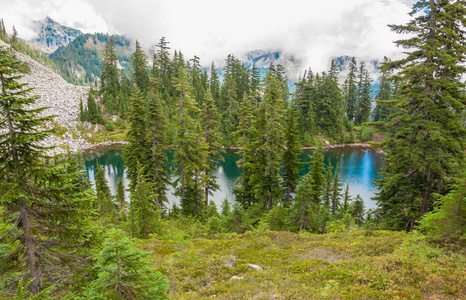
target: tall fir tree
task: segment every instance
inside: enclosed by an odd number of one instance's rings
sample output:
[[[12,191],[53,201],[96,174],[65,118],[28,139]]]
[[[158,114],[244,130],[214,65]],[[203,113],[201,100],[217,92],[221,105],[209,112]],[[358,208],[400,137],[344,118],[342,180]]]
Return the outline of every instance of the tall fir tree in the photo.
[[[200,216],[204,209],[205,203],[202,191],[203,189],[201,182],[201,173],[204,169],[206,149],[205,143],[200,133],[200,126],[193,117],[199,115],[199,109],[195,100],[191,96],[192,87],[189,83],[187,73],[185,67],[180,66],[179,72],[176,82],[175,87],[179,94],[179,97],[176,106],[178,111],[177,122],[177,134],[175,144],[174,161],[177,167],[174,173],[178,177],[174,184],[176,193],[181,199],[181,209],[184,214],[189,215]]]
[[[102,165],[97,163],[95,171],[95,180],[97,201],[95,209],[100,212],[101,216],[106,220],[111,220],[115,215],[115,207],[113,201],[113,197],[110,190],[107,179],[105,177],[105,171]]]
[[[356,111],[354,120],[355,124],[360,125],[361,123],[368,122],[370,117],[371,112],[372,98],[371,94],[372,92],[371,87],[372,81],[369,74],[368,70],[365,68],[365,64],[362,62],[360,62],[359,76]]]
[[[145,53],[137,40],[136,41],[136,48],[134,52],[131,57],[131,61],[132,79],[134,83],[138,88],[143,95],[145,95],[149,87],[149,78],[147,61]]]
[[[310,230],[316,228],[316,213],[318,206],[313,200],[315,193],[314,189],[314,185],[312,177],[310,173],[304,175],[298,185],[296,193],[293,200],[293,204],[288,211],[287,216],[287,222],[291,230],[295,231]]]
[[[287,113],[287,117],[285,131],[285,142],[286,148],[283,155],[283,162],[284,164],[282,172],[283,182],[283,186],[285,189],[285,198],[284,198],[287,203],[291,204],[292,200],[292,195],[295,191],[299,180],[299,173],[301,164],[298,157],[301,152],[300,144],[298,138],[297,127],[296,110],[292,104],[288,109]]]
[[[320,204],[321,197],[323,194],[325,181],[324,172],[325,172],[324,157],[322,153],[322,148],[319,147],[313,151],[311,156],[310,167],[310,173],[312,177],[313,181],[313,189],[314,193],[313,198],[313,202],[316,204]]]
[[[383,70],[380,78],[379,89],[375,97],[376,105],[373,112],[373,121],[377,122],[381,121],[384,122],[388,121],[388,119],[393,110],[390,104],[393,104],[397,100],[393,100],[394,96],[394,87],[390,79],[392,73],[388,70]],[[383,62],[385,64],[389,63],[389,59],[385,56]]]
[[[263,132],[265,142],[262,146],[265,164],[262,176],[262,180],[261,189],[267,197],[267,211],[270,211],[281,197],[282,191],[282,183],[280,174],[282,158],[283,157],[285,136],[284,135],[284,125],[282,119],[284,112],[284,102],[280,79],[274,72],[272,67],[267,74],[264,83],[264,95],[260,109],[262,109],[264,114],[265,128]]]
[[[341,195],[342,189],[342,184],[340,179],[339,170],[339,164],[338,161],[335,170],[333,182],[331,196],[331,206],[330,211],[332,215],[338,214],[336,213],[340,211],[341,211],[340,202],[342,194]]]
[[[13,54],[4,49],[0,49],[0,84],[1,88],[0,101],[0,129],[5,129],[0,135],[0,192],[0,205],[4,207],[2,218],[5,223],[10,225],[11,229],[8,233],[0,238],[3,252],[6,244],[8,253],[2,253],[2,256],[8,258],[0,265],[0,273],[3,279],[7,270],[13,277],[16,271],[31,281],[30,290],[33,295],[39,294],[41,288],[45,288],[54,282],[63,286],[71,276],[66,269],[79,258],[80,250],[72,255],[70,250],[74,247],[82,248],[77,246],[83,236],[85,240],[85,231],[93,212],[92,205],[96,201],[92,191],[83,181],[83,172],[76,163],[71,167],[72,160],[61,162],[58,157],[52,159],[45,153],[50,149],[38,145],[51,134],[51,130],[43,130],[44,122],[49,122],[53,120],[52,116],[42,118],[40,114],[46,108],[29,108],[37,100],[39,96],[29,96],[32,90],[19,81],[28,70],[28,66],[13,57]]]
[[[145,119],[145,111],[146,111],[143,99],[140,91],[137,87],[131,88],[131,93],[129,101],[130,105],[129,119],[129,129],[126,138],[129,143],[123,150],[125,165],[127,169],[127,175],[130,181],[129,188],[131,192],[135,189],[137,182],[137,176],[138,170],[137,168],[138,162],[146,162],[149,155],[150,145],[148,144]]]
[[[221,138],[219,130],[219,119],[220,117],[217,111],[215,103],[210,91],[207,91],[206,99],[202,107],[201,124],[203,133],[203,137],[207,147],[207,151],[204,174],[204,182],[205,200],[207,206],[209,203],[209,195],[220,188],[213,173],[217,168],[218,163],[224,160],[221,154],[225,152],[221,143]]]
[[[466,7],[464,1],[445,1],[425,0],[416,2],[411,15],[413,19],[405,25],[390,25],[394,32],[411,34],[409,39],[395,41],[396,44],[410,50],[404,59],[385,63],[381,70],[399,70],[395,78],[406,83],[398,89],[399,98],[396,105],[396,112],[387,124],[391,134],[385,141],[378,145],[385,150],[387,165],[382,172],[384,179],[378,182],[379,192],[377,196],[380,214],[391,228],[411,230],[423,215],[431,209],[435,200],[433,193],[442,194],[445,189],[445,182],[454,176],[458,167],[464,167],[465,157],[465,139],[466,133],[459,116],[465,110],[466,98],[464,91],[464,83],[460,80],[466,69],[463,64],[466,58],[463,50],[466,45],[465,33],[463,29],[466,24]]]
[[[118,92],[119,88],[119,81],[118,58],[115,49],[115,41],[112,35],[109,40],[104,49],[104,55],[101,62],[102,63],[101,86],[101,91],[108,91],[112,93]]]
[[[148,93],[146,107],[146,124],[147,142],[150,147],[150,152],[148,160],[145,164],[148,176],[154,185],[155,203],[158,209],[163,209],[168,201],[167,196],[167,186],[170,182],[169,175],[169,171],[167,153],[167,121],[165,116],[163,113],[163,104],[157,87],[159,82],[154,82],[154,85]]]
[[[347,77],[345,81],[345,87],[346,85],[345,93],[346,115],[349,121],[353,121],[355,116],[356,111],[357,99],[357,79],[356,75],[357,71],[357,65],[355,57],[352,57],[351,61],[349,65],[349,72]]]

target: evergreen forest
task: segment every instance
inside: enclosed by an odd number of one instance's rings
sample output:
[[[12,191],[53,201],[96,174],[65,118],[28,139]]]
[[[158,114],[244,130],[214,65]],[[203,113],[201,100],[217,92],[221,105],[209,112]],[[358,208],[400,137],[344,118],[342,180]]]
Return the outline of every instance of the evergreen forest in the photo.
[[[248,65],[232,54],[226,57],[223,68],[201,66],[201,57],[186,58],[180,50],[171,51],[170,42],[162,36],[147,54],[137,40],[134,52],[128,56],[126,72],[120,65],[117,47],[129,43],[109,35],[79,35],[74,45],[93,41],[106,44],[101,56],[95,51],[83,62],[92,72],[86,73],[84,82],[78,82],[69,59],[81,50],[78,46],[59,50],[51,58],[33,49],[15,33],[8,35],[2,20],[0,24],[0,39],[12,46],[0,48],[0,297],[8,299],[316,299],[466,299],[466,189],[465,164],[466,120],[465,115],[466,1],[420,0],[414,5],[409,24],[388,25],[401,38],[393,43],[407,51],[402,60],[383,58],[377,90],[364,62],[351,58],[346,78],[342,79],[336,60],[325,73],[308,70],[291,85],[284,65],[271,65],[264,76],[256,65]],[[16,58],[15,51],[22,52],[78,83],[92,83],[87,99],[81,99],[79,121],[104,125],[108,131],[119,130],[125,133],[124,159],[129,186],[126,190],[120,180],[116,195],[111,194],[103,166],[97,165],[92,185],[81,153],[52,156],[42,142],[60,129],[46,127],[54,118],[40,115],[45,108],[30,108],[38,98],[22,79],[30,67]],[[324,162],[325,145],[367,143],[383,154],[386,165],[382,171],[383,178],[377,181],[376,209],[367,210],[360,195],[352,198],[339,173],[339,166]],[[237,163],[242,172],[234,187],[235,202],[225,199],[219,208],[211,198],[219,186],[213,173],[226,149],[235,149],[242,157]],[[298,176],[303,166],[298,158],[304,147],[313,147],[308,174]],[[180,204],[169,204],[167,196],[171,184]],[[174,170],[168,169],[168,153],[173,154]],[[90,75],[99,72],[98,81]]]

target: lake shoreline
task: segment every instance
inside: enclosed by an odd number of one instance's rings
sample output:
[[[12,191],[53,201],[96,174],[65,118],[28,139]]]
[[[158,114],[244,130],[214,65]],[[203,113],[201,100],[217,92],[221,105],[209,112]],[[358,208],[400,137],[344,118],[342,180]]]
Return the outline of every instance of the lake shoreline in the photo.
[[[97,150],[102,150],[115,146],[122,146],[127,145],[130,143],[126,141],[104,141],[106,142],[102,142],[94,144],[89,144],[84,146],[80,148],[80,151],[85,152],[87,152]]]
[[[104,149],[115,146],[122,146],[130,144],[126,141],[107,141],[103,142],[94,144],[89,144],[82,147],[79,149],[83,152],[85,152]],[[340,148],[365,148],[376,151],[378,153],[384,154],[383,150],[372,148],[372,144],[366,143],[349,143],[345,144],[336,144],[323,146],[322,149],[324,150]],[[223,149],[228,150],[233,150],[235,151],[242,150],[242,147],[236,146],[223,146]],[[305,151],[317,149],[319,147],[313,146],[307,146],[305,147],[301,147],[301,150]]]
[[[341,148],[347,148],[345,147],[352,148],[367,148],[383,154],[383,151],[372,148],[372,144],[366,143],[347,143],[345,144],[341,144],[327,145],[322,147],[323,150]],[[226,150],[242,150],[242,147],[235,146],[231,146],[227,147],[222,147]],[[305,147],[301,147],[301,150],[305,151],[308,150],[314,150],[318,148],[319,147],[311,146],[307,146]]]

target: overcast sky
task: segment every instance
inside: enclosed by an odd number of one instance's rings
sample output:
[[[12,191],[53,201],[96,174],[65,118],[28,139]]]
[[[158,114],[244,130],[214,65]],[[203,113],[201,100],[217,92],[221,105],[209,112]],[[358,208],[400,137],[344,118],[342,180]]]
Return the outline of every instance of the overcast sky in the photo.
[[[146,47],[156,44],[162,35],[166,37],[173,49],[182,50],[186,58],[196,55],[200,57],[202,65],[209,65],[211,61],[222,62],[230,52],[240,57],[244,52],[254,50],[278,50],[293,55],[318,72],[327,68],[330,57],[344,55],[355,56],[367,59],[382,59],[384,55],[393,58],[398,57],[402,50],[395,47],[392,42],[400,37],[390,31],[386,24],[403,24],[409,20],[408,14],[415,0],[236,0],[232,1],[218,0],[0,0],[0,15],[9,29],[14,25],[23,39],[31,38],[30,21],[42,19],[48,16],[64,25],[79,29],[85,33],[104,32],[122,34],[132,39],[137,39]]]

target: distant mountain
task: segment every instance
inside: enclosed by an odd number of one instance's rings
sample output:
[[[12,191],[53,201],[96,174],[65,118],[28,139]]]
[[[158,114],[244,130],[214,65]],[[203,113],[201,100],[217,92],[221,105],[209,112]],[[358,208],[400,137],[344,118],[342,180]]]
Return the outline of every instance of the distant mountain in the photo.
[[[87,84],[93,82],[101,76],[101,60],[105,46],[109,40],[110,35],[97,33],[99,34],[84,34],[79,36],[66,46],[62,46],[49,56],[50,58],[58,64],[63,69],[61,73],[66,73],[70,74],[69,78],[65,75],[65,80],[69,81],[73,76],[77,76],[80,80],[75,84]],[[131,46],[129,39],[118,35],[114,35],[116,50],[120,65],[122,69],[129,69],[129,62],[131,54],[134,51]]]
[[[260,68],[261,75],[265,75],[265,73],[269,68],[271,64],[275,65],[280,64],[284,66],[286,70],[287,74],[289,78],[295,80],[299,76],[299,72],[303,69],[302,62],[297,59],[292,55],[287,54],[281,51],[272,51],[256,50],[248,52],[240,58],[244,61],[247,66],[251,67],[255,63],[256,67]]]
[[[38,20],[33,21],[33,30],[37,33],[37,37],[29,42],[36,48],[48,54],[55,52],[58,48],[66,46],[79,36],[83,34],[80,30],[64,26],[55,21],[47,16],[44,20],[36,21]]]

